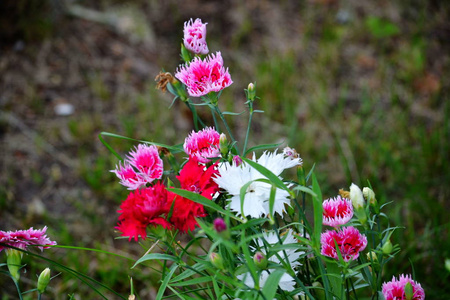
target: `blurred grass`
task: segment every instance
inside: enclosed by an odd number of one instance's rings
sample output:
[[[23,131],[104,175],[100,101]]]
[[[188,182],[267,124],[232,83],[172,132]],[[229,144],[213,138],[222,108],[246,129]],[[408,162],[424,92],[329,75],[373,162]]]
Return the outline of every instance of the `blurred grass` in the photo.
[[[325,197],[335,196],[339,188],[348,188],[351,182],[364,186],[369,180],[381,203],[392,202],[385,212],[396,225],[406,227],[395,232],[393,239],[403,250],[389,265],[385,278],[414,271],[430,299],[448,299],[450,292],[448,284],[449,273],[444,268],[444,259],[450,257],[449,220],[450,174],[449,170],[450,150],[449,58],[450,49],[448,20],[449,4],[422,1],[386,3],[375,9],[371,4],[340,3],[333,1],[282,1],[277,4],[267,1],[242,3],[234,0],[226,7],[218,1],[190,6],[172,1],[163,4],[156,1],[130,1],[125,5],[138,7],[147,15],[161,49],[133,42],[128,46],[126,38],[110,31],[106,25],[80,21],[92,28],[91,34],[111,40],[115,48],[89,48],[91,55],[110,56],[110,52],[129,53],[133,47],[157,69],[172,71],[176,68],[183,21],[198,16],[208,23],[208,40],[211,51],[221,51],[235,83],[223,93],[221,105],[228,110],[243,111],[244,89],[249,82],[256,82],[258,97],[256,108],[264,110],[265,114],[255,116],[250,145],[284,141],[300,153],[307,168],[316,163],[317,175]],[[17,94],[21,104],[6,101],[1,110],[16,114],[26,120],[30,114],[43,122],[37,122],[36,159],[47,159],[52,163],[44,168],[37,161],[24,168],[7,170],[0,186],[0,204],[3,218],[7,211],[13,211],[14,225],[33,226],[37,223],[49,225],[49,235],[63,245],[89,246],[107,250],[128,252],[136,258],[146,250],[122,240],[112,240],[118,235],[113,230],[117,217],[116,210],[127,194],[109,171],[118,162],[97,139],[99,131],[108,131],[134,138],[171,144],[181,143],[192,126],[179,102],[169,111],[170,98],[154,89],[153,74],[138,77],[125,59],[115,78],[107,74],[107,60],[81,71],[81,94],[87,95],[76,113],[63,121],[53,120],[41,93],[42,83],[27,82],[26,92]],[[129,262],[88,252],[57,249],[54,258],[91,276],[125,295],[129,289],[129,274],[136,279],[136,289],[143,299],[153,297],[158,278],[146,269],[129,269]],[[49,290],[55,299],[67,299],[66,294],[75,293],[75,299],[98,299],[88,288],[66,274],[61,274]],[[23,217],[14,203],[38,206],[46,198],[56,198],[57,215],[46,210]],[[58,151],[67,153],[74,162],[73,170],[52,160],[39,145],[43,141],[56,145]],[[46,27],[38,33],[52,41],[65,41],[68,26],[80,20],[66,17],[59,36],[57,28]],[[134,144],[123,140],[107,139],[119,153],[126,153]],[[28,42],[36,21],[34,17],[29,25],[20,25],[23,39]],[[245,119],[230,119],[238,136],[244,135]],[[23,180],[41,199],[19,195]],[[28,263],[30,279],[47,265]],[[116,2],[104,1],[92,7],[104,12]],[[30,51],[39,52],[39,45],[30,42]],[[3,132],[13,132],[10,126],[0,123]],[[74,182],[63,182],[68,172]],[[9,285],[6,278],[0,278],[0,285]],[[43,14],[46,23],[52,11]],[[12,291],[3,299],[14,299]],[[5,90],[3,98],[13,97]],[[69,186],[67,194],[59,190]],[[134,53],[128,60],[137,59]],[[206,118],[208,111],[200,111]],[[32,289],[32,281],[25,284]],[[20,159],[21,152],[13,154]]]

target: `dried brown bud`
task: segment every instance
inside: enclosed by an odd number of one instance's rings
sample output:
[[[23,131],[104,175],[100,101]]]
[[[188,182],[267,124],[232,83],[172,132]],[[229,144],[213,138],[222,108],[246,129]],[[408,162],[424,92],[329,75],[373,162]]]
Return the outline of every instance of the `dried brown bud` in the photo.
[[[162,90],[164,93],[167,89],[167,85],[168,83],[172,83],[176,80],[172,75],[171,73],[167,72],[161,72],[155,77],[155,82],[156,80],[157,84],[156,88]]]
[[[350,192],[348,191],[342,190],[344,189],[339,189],[339,193],[341,197],[345,198],[350,199]]]

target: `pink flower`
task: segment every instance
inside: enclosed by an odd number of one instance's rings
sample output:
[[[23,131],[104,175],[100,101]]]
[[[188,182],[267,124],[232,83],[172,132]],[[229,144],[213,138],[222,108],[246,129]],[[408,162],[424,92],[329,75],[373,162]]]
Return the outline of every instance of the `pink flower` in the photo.
[[[207,23],[202,23],[201,19],[198,18],[193,22],[191,18],[189,21],[184,23],[184,44],[187,49],[192,52],[196,54],[201,54],[205,55],[209,52],[208,47],[206,41],[206,27]]]
[[[163,161],[159,156],[157,146],[151,145],[139,144],[135,149],[135,151],[130,151],[124,162],[123,167],[121,164],[117,165],[115,170],[112,170],[120,180],[120,184],[124,185],[130,190],[134,190],[141,187],[147,183],[151,183],[153,180],[161,178],[163,173]]]
[[[190,96],[199,97],[207,94],[210,92],[218,92],[232,84],[233,82],[229,73],[228,70],[223,67],[223,60],[219,51],[216,55],[212,54],[203,60],[196,56],[189,64],[180,66],[177,70],[175,77],[179,79],[181,82],[187,86],[187,90]]]
[[[146,184],[146,182],[142,177],[138,175],[132,166],[127,162],[126,161],[123,165],[123,167],[119,162],[119,165],[117,165],[115,170],[112,170],[120,180],[120,184],[126,186],[129,190],[133,190],[137,189]]]
[[[204,163],[208,163],[211,158],[218,157],[220,156],[220,151],[219,142],[220,134],[215,130],[211,126],[197,132],[192,131],[190,135],[185,139],[184,147],[184,151],[188,154],[190,158],[196,158],[199,162]]]
[[[44,249],[51,248],[47,246],[49,246],[58,244],[54,241],[51,241],[46,235],[47,226],[40,230],[36,230],[32,227],[28,230],[6,231],[0,231],[0,243],[1,243],[18,248],[25,250],[27,250],[27,247],[31,245],[38,245],[38,248],[42,251]],[[0,245],[0,251],[9,247]]]
[[[352,204],[350,200],[345,198],[341,198],[341,196],[336,196],[338,197],[328,199],[323,202],[323,224],[326,225],[335,227],[346,224],[353,216],[353,208]]]
[[[322,246],[321,250],[321,254],[333,258],[338,259],[338,255],[336,250],[335,241],[336,241],[344,261],[356,260],[359,256],[359,252],[363,251],[367,245],[367,239],[364,235],[360,234],[356,228],[352,227],[345,227],[338,231],[327,231],[321,234],[321,242]]]
[[[398,281],[394,276],[391,281],[383,283],[382,288],[382,292],[386,300],[400,300],[405,299],[405,286],[408,282],[412,285],[413,291],[413,300],[421,300],[425,299],[425,294],[423,289],[420,284],[413,280],[412,280],[410,275],[405,275],[400,275]]]
[[[146,238],[146,229],[148,225],[156,226],[160,225],[165,228],[171,228],[172,226],[166,219],[170,209],[168,198],[174,194],[168,192],[163,184],[158,181],[155,185],[139,190],[130,193],[127,199],[121,204],[119,212],[120,213],[118,226],[115,228],[122,232],[122,236],[128,236],[130,241],[133,237],[137,241],[139,236],[144,239]]]

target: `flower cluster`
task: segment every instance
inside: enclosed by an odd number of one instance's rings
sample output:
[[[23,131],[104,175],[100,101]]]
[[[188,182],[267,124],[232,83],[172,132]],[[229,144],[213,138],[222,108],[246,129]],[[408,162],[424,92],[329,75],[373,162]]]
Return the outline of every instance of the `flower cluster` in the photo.
[[[156,183],[131,192],[125,201],[121,204],[119,212],[119,222],[116,228],[125,236],[137,241],[139,237],[145,239],[147,235],[146,231],[148,227],[155,227],[159,225],[167,229],[175,229],[185,232],[194,230],[197,225],[196,218],[205,217],[206,213],[203,206],[188,199],[172,193],[161,181],[156,181]],[[218,185],[212,180],[216,172],[217,163],[209,166],[205,166],[212,154],[216,156],[219,133],[212,128],[208,128],[200,132],[193,132],[186,139],[184,148],[190,159],[185,163],[177,178],[182,189],[199,194],[208,199],[212,199],[213,195],[218,191]],[[122,167],[114,171],[121,179],[121,183],[130,188],[132,186],[138,188],[144,185],[132,185],[136,182],[129,178],[141,178],[135,181],[140,181],[146,184],[162,177],[163,169],[163,160],[158,156],[157,147],[139,144],[135,151],[131,151],[127,159],[126,165],[136,177],[125,177],[126,173],[121,171],[126,168]],[[140,171],[135,172],[133,167]]]
[[[233,83],[228,70],[224,67],[221,52],[204,57],[209,51],[206,41],[206,24],[199,19],[185,22],[182,54],[185,64],[178,67],[175,76],[178,80],[166,81],[167,90],[185,103],[192,113],[195,129],[186,137],[182,146],[167,146],[167,151],[159,151],[156,146],[138,145],[114,171],[122,184],[132,191],[120,207],[117,229],[131,241],[145,238],[161,239],[161,233],[170,235],[170,239],[163,238],[167,252],[164,257],[174,262],[163,274],[181,273],[165,282],[174,293],[189,294],[219,299],[293,299],[301,296],[310,299],[337,299],[344,294],[349,298],[360,294],[359,288],[373,289],[367,294],[372,296],[382,292],[386,300],[403,299],[424,299],[424,292],[419,283],[404,275],[382,285],[383,267],[396,253],[399,248],[391,244],[390,239],[395,227],[382,228],[381,216],[386,217],[376,199],[375,193],[368,187],[360,188],[352,182],[349,192],[340,190],[340,195],[324,200],[314,172],[305,172],[302,159],[294,148],[286,147],[281,151],[273,145],[258,145],[247,149],[253,114],[258,111],[252,108],[257,98],[254,83],[249,84],[246,93],[249,116],[245,139],[242,144],[233,137],[232,131],[218,105],[222,90]],[[197,112],[197,107],[210,107],[214,127],[208,125]],[[174,242],[176,230],[182,233],[191,232],[190,239],[186,246]],[[192,290],[184,281],[193,275]],[[163,171],[163,159],[168,161],[171,168]],[[174,155],[184,151],[181,164]],[[311,199],[314,221],[308,215],[312,209],[307,205]],[[217,131],[219,127],[226,128],[228,136]],[[284,171],[296,174],[293,179],[285,176]],[[197,283],[201,283],[202,289],[208,290],[204,295],[198,289]],[[147,231],[156,227],[160,228],[159,232]],[[332,227],[323,231],[322,225]]]
[[[33,229],[33,227],[27,230],[5,231],[0,231],[0,251],[1,251],[9,247],[5,246],[7,245],[25,250],[27,250],[29,246],[36,246],[42,251],[50,246],[56,245],[57,243],[49,239],[46,234],[47,227],[46,226],[42,229]]]

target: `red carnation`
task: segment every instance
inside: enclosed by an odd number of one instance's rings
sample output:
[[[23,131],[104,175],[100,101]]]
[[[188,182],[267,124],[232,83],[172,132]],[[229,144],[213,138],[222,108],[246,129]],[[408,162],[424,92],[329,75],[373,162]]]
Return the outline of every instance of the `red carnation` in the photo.
[[[184,166],[177,178],[180,182],[180,188],[197,193],[211,200],[213,196],[219,189],[216,183],[212,180],[212,176],[218,172],[215,169],[217,163],[204,170],[205,166],[199,164],[197,159],[191,158]],[[205,217],[206,215],[203,205],[199,204],[181,196],[176,196],[174,205],[173,206],[172,216],[170,220],[176,228],[183,232],[190,230],[192,231],[197,225],[196,217]],[[169,208],[170,210],[171,202]]]
[[[160,225],[166,228],[170,228],[171,224],[166,219],[168,212],[168,194],[169,194],[164,185],[159,182],[152,186],[131,192],[126,200],[122,204],[119,211],[120,213],[118,226],[115,228],[122,232],[122,236],[128,236],[130,241],[133,237],[137,241],[139,236],[145,240],[146,234],[146,229],[149,224],[155,226]]]

